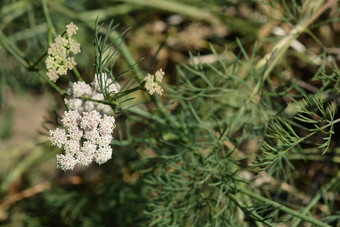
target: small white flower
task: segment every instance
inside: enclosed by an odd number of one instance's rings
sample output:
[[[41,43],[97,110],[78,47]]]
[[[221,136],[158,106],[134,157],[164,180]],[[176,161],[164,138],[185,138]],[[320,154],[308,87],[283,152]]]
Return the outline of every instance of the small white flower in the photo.
[[[81,128],[85,130],[91,130],[97,128],[98,125],[101,120],[101,115],[95,110],[94,110],[90,112],[84,112],[83,115],[80,125]]]
[[[50,68],[46,74],[48,77],[52,82],[56,82],[56,81],[59,77],[55,69],[52,68],[51,70]]]
[[[78,152],[77,160],[78,164],[77,162],[78,165],[87,166],[92,162],[92,156],[89,155],[82,152],[80,152],[79,154]]]
[[[65,155],[61,154],[60,156],[59,153],[56,157],[57,167],[60,168],[65,171],[68,170],[73,170],[73,169],[77,163],[77,160],[71,155]]]
[[[76,111],[70,111],[65,111],[62,122],[65,129],[60,129],[50,130],[50,140],[53,145],[64,149],[65,154],[57,155],[57,167],[65,171],[67,170],[71,170],[77,165],[82,165],[87,166],[93,161],[99,164],[102,164],[111,159],[112,151],[110,144],[111,143],[115,120],[114,116],[106,116],[108,115],[101,116],[98,111],[85,112],[80,114]]]
[[[99,140],[100,136],[100,135],[97,129],[93,129],[91,130],[85,130],[84,137],[83,135],[84,139],[85,139],[89,141],[97,143],[96,142]]]
[[[91,156],[92,157],[95,153],[97,150],[97,145],[94,143],[90,141],[85,141],[83,144],[83,145],[81,149],[81,151],[89,156]]]
[[[86,111],[88,112],[96,109],[96,105],[95,105],[96,103],[92,101],[87,100],[83,102],[83,107],[84,111],[82,112]],[[100,112],[102,111],[97,110]],[[81,111],[81,109],[78,110]]]
[[[70,24],[66,25],[66,31],[69,37],[73,36],[72,35],[77,33],[76,30],[77,32],[78,28],[75,24],[74,25],[72,21]]]
[[[80,53],[80,44],[71,38],[74,33],[75,35],[78,28],[72,23],[66,26],[66,30],[69,37],[63,37],[59,35],[55,38],[54,43],[51,43],[47,51],[48,55],[45,61],[47,71],[46,75],[48,76],[51,81],[56,82],[60,75],[66,75],[68,70],[72,70],[76,64],[74,58],[69,56],[71,53],[76,54]]]
[[[106,162],[110,159],[111,159],[112,153],[112,148],[110,146],[106,146],[104,147],[100,147],[96,153],[94,157],[95,162],[99,164],[100,165]]]
[[[159,69],[155,74],[156,81],[161,82],[163,78],[163,77],[165,74],[163,70],[161,69]]]
[[[97,138],[98,144],[101,147],[106,147],[110,145],[112,139],[112,135],[110,134],[106,134]]]
[[[57,128],[56,130],[50,130],[49,132],[50,136],[49,138],[51,142],[52,145],[61,148],[65,143],[67,139],[65,130]]]
[[[67,40],[69,41],[68,45],[69,47],[69,51],[74,54],[77,54],[81,52],[80,48],[80,44],[75,41],[76,40],[71,39]]]
[[[97,145],[89,141],[85,141],[81,149],[82,152],[79,153],[77,158],[79,165],[83,165],[86,166],[90,164],[92,162],[93,158],[94,155],[97,149]]]
[[[77,81],[79,82],[72,83],[71,82],[68,90],[68,94],[71,95],[73,95],[74,98],[76,98],[80,97],[84,95],[88,96],[91,95],[92,91],[91,87],[89,85],[82,81]]]
[[[80,114],[76,111],[65,111],[63,119],[61,120],[63,124],[66,128],[74,128],[78,126],[78,123],[81,118]]]
[[[164,74],[164,73],[162,69],[159,69],[155,74],[155,75],[148,74],[145,78],[145,85],[144,85],[146,90],[148,91],[150,95],[153,95],[155,93],[161,96],[162,95],[164,91],[163,88],[158,84],[162,81]]]
[[[84,133],[83,134],[83,130],[80,129],[79,126],[75,126],[73,127],[69,127],[68,130],[68,134],[69,138],[73,140],[80,141]]]
[[[105,115],[104,116],[101,122],[100,121],[99,130],[100,134],[103,135],[108,134],[112,134],[114,128],[115,118],[113,116],[109,116]]]
[[[78,140],[74,140],[70,139],[72,140],[68,140],[65,144],[64,148],[65,152],[66,155],[71,154],[69,155],[74,155],[80,152],[80,145]]]

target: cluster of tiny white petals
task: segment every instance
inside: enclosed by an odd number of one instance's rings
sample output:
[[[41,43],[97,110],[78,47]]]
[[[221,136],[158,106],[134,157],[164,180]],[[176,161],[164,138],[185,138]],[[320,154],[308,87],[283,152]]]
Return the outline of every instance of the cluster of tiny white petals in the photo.
[[[101,116],[100,113],[95,110],[88,112],[78,113],[80,112],[71,110],[65,112],[62,121],[64,129],[60,129],[50,130],[50,138],[51,144],[60,148],[63,148],[65,153],[56,155],[57,167],[65,171],[67,170],[71,170],[77,165],[87,166],[93,161],[100,165],[111,159],[112,153],[112,149],[110,145],[112,138],[112,134],[115,127],[115,117],[105,115]]]
[[[71,128],[73,129],[77,128],[79,120],[81,119],[81,115],[78,112],[74,111],[68,111],[64,113],[64,116],[62,120],[63,126],[67,128]]]
[[[73,169],[77,163],[77,160],[71,155],[70,154],[66,155],[61,154],[56,156],[57,167],[63,169],[64,171],[69,170],[73,170]]]
[[[93,110],[96,110],[102,114],[108,114],[111,112],[111,108],[107,105],[101,103],[95,102],[88,100],[83,100],[79,98],[82,96],[86,96],[92,99],[97,100],[104,100],[104,97],[102,93],[101,88],[105,89],[109,93],[118,93],[120,88],[119,84],[113,81],[108,77],[106,73],[102,73],[101,76],[96,75],[94,81],[90,84],[86,84],[85,82],[81,82],[69,83],[68,94],[72,97],[63,99],[70,110],[75,110],[79,112],[89,112]]]
[[[94,156],[95,162],[99,164],[103,164],[104,163],[109,159],[111,158],[112,154],[112,149],[108,146],[103,146],[99,147],[99,152],[97,152]]]
[[[70,37],[74,34],[76,34],[76,32],[78,29],[78,28],[75,24],[74,25],[72,21],[70,24],[66,25],[66,31],[69,37]]]
[[[91,95],[92,91],[92,90],[91,86],[82,81],[79,81],[74,83],[70,82],[69,85],[68,94],[71,95],[73,95],[74,98],[79,97],[85,95]]]
[[[101,73],[100,75],[96,74],[95,77],[94,81],[91,84],[97,92],[101,93],[102,89],[104,89],[109,93],[118,93],[118,92],[120,88],[119,84],[115,83],[106,73]]]
[[[145,78],[145,89],[150,93],[148,94],[152,95],[155,93],[161,96],[162,95],[164,91],[162,87],[158,84],[162,81],[164,75],[165,75],[164,71],[161,69],[159,69],[155,74],[155,75],[148,74]]]
[[[56,146],[60,148],[64,145],[67,140],[66,135],[66,133],[64,129],[59,129],[58,127],[55,131],[50,130],[50,140],[53,146]]]
[[[76,54],[80,53],[80,44],[75,41],[72,37],[76,32],[79,28],[71,22],[66,28],[67,37],[63,37],[59,35],[55,38],[54,43],[50,44],[48,50],[48,54],[47,58],[45,62],[47,70],[47,75],[51,81],[55,82],[61,75],[66,75],[68,70],[72,70],[76,64],[74,58],[69,56],[71,53]]]
[[[112,134],[112,133],[114,129],[115,118],[111,116],[104,115],[102,120],[100,121],[99,128],[99,132],[102,134]]]
[[[96,111],[92,111],[90,112],[84,112],[83,115],[82,119],[80,123],[80,127],[85,130],[91,130],[96,129],[98,125],[101,120],[101,115]]]

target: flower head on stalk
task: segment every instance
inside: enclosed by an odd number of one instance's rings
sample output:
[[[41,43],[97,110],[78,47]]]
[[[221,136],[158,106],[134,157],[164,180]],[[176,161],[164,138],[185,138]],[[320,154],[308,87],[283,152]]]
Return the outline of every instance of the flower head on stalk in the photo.
[[[72,37],[79,28],[71,22],[70,24],[66,26],[66,37],[59,35],[55,38],[54,43],[50,44],[48,50],[48,54],[47,58],[45,62],[47,70],[47,75],[51,81],[55,82],[61,75],[66,75],[68,70],[72,70],[76,64],[74,58],[69,56],[71,53],[76,54],[80,53],[80,44],[75,41]]]
[[[112,138],[112,134],[115,127],[115,118],[112,116],[102,115],[94,109],[93,111],[89,112],[78,113],[77,111],[69,111],[65,112],[62,121],[64,129],[60,129],[50,130],[50,140],[52,145],[57,146],[64,149],[65,153],[56,155],[57,166],[63,170],[72,170],[77,165],[87,166],[93,161],[100,165],[111,159],[112,149],[110,145]]]

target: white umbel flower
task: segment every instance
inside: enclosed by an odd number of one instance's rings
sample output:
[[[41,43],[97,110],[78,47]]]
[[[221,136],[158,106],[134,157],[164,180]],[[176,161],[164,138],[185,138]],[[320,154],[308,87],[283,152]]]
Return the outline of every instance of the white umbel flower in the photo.
[[[57,167],[65,171],[67,170],[71,170],[77,165],[87,166],[93,161],[101,165],[111,159],[112,149],[110,145],[112,138],[113,129],[115,128],[115,117],[104,115],[102,117],[98,111],[94,110],[90,112],[85,112],[81,114],[76,111],[66,111],[62,120],[63,125],[65,129],[60,129],[50,130],[50,136],[49,138],[53,146],[57,146],[64,149],[65,154],[57,155]]]
[[[71,38],[79,28],[72,23],[68,24],[70,25],[66,25],[67,37],[63,37],[59,35],[55,38],[54,43],[51,43],[48,49],[48,55],[45,61],[45,66],[46,64],[47,71],[46,75],[48,76],[50,80],[54,82],[62,75],[66,75],[68,70],[72,70],[76,64],[74,57],[69,56],[71,53],[76,54],[80,53],[80,44]]]
[[[163,77],[165,74],[162,69],[159,69],[155,74],[155,75],[148,74],[145,78],[145,85],[144,85],[146,90],[147,90],[150,95],[152,95],[155,93],[161,96],[162,95],[164,91],[162,87],[158,84],[162,81]]]
[[[71,23],[66,26],[66,31],[69,37],[70,37],[74,34],[76,34],[76,32],[78,29],[78,28],[75,24],[74,25],[72,21]]]

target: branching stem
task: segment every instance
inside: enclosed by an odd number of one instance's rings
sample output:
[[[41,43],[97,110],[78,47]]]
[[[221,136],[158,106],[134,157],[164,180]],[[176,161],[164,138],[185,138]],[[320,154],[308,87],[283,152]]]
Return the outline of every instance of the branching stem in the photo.
[[[252,198],[264,203],[272,206],[275,207],[275,208],[287,213],[300,219],[308,222],[313,224],[317,226],[326,227],[330,227],[330,225],[324,223],[313,218],[307,216],[303,214],[289,208],[279,203],[272,200],[266,198],[258,194],[252,192],[246,189],[242,188],[237,188],[238,191],[251,197]]]

